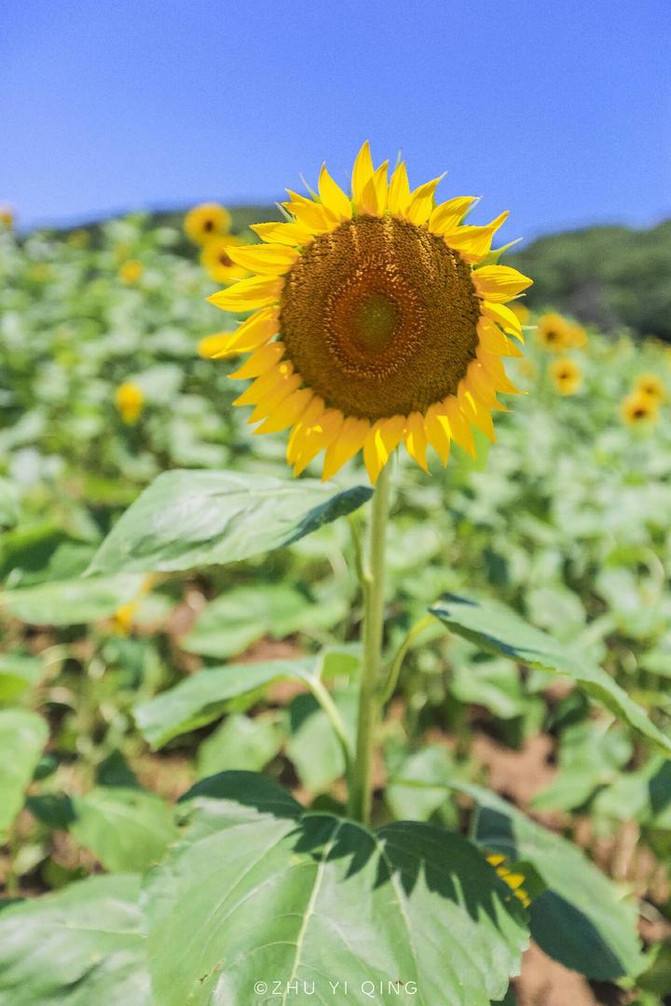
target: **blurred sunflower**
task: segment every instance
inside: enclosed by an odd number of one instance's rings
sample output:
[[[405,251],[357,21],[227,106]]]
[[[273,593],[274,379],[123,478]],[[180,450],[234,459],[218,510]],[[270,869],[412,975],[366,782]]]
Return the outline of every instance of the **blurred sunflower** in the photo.
[[[119,275],[122,281],[128,285],[133,285],[138,282],[144,272],[144,268],[141,262],[135,259],[131,259],[122,263],[119,270]]]
[[[621,417],[627,425],[642,425],[655,423],[659,416],[659,403],[648,396],[635,392],[628,395],[623,401],[620,408]]]
[[[196,244],[205,244],[213,238],[225,234],[230,230],[231,222],[231,216],[227,209],[218,203],[212,202],[198,205],[194,207],[184,216],[184,230],[188,238]]]
[[[235,263],[231,258],[229,253],[230,247],[241,245],[240,239],[230,235],[214,238],[205,244],[201,253],[201,263],[213,280],[219,283],[230,284],[249,275],[250,271]]]
[[[551,352],[561,352],[570,345],[570,324],[560,314],[554,312],[543,315],[539,318],[536,337],[539,344],[545,349]]]
[[[664,383],[655,373],[644,373],[637,378],[634,384],[633,394],[637,394],[646,397],[661,405],[667,398],[667,391]]]
[[[8,230],[12,230],[14,223],[14,214],[12,209],[7,205],[0,205],[0,225]]]
[[[563,357],[556,360],[550,365],[549,370],[550,375],[555,388],[561,395],[568,396],[575,394],[579,389],[582,383],[582,372],[579,366],[571,359],[567,357]]]
[[[133,382],[127,381],[118,386],[115,392],[115,403],[123,422],[127,425],[134,425],[138,420],[143,410],[145,399],[143,391],[138,385]]]
[[[502,409],[496,393],[518,391],[506,376],[501,357],[521,355],[509,336],[522,340],[520,321],[506,304],[532,283],[514,268],[498,265],[490,245],[507,212],[484,226],[463,226],[463,220],[477,199],[464,195],[436,205],[434,196],[440,177],[410,190],[405,163],[400,162],[387,182],[388,161],[375,168],[367,141],[356,156],[352,174],[352,197],[346,194],[322,166],[316,195],[311,199],[289,190],[288,222],[258,224],[253,227],[263,244],[229,248],[232,260],[258,274],[210,297],[211,302],[226,311],[255,312],[233,333],[222,335],[208,345],[212,358],[251,352],[249,359],[232,377],[255,380],[234,404],[256,406],[249,421],[262,423],[255,432],[268,433],[292,427],[286,456],[297,476],[320,451],[325,450],[323,477],[328,479],[361,450],[372,483],[400,442],[425,471],[427,445],[431,445],[446,464],[452,440],[474,455],[473,426],[493,440],[492,410]]]
[[[568,347],[575,349],[584,349],[587,344],[587,334],[585,328],[578,323],[569,323],[566,338]]]

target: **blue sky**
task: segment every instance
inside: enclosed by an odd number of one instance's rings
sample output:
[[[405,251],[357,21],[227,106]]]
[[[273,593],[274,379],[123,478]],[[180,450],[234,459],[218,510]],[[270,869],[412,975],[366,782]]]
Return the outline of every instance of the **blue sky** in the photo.
[[[230,203],[279,199],[284,185],[295,185],[301,172],[313,182],[323,159],[343,181],[362,138],[370,137],[376,159],[406,154],[415,184],[448,169],[441,192],[483,195],[478,211],[482,220],[506,207],[513,211],[504,238],[599,222],[653,223],[671,213],[671,75],[668,71],[671,31],[668,0],[547,0],[386,0],[291,0],[4,0],[0,41],[0,200],[13,204],[23,225],[77,221],[124,208],[175,206],[214,196]]]

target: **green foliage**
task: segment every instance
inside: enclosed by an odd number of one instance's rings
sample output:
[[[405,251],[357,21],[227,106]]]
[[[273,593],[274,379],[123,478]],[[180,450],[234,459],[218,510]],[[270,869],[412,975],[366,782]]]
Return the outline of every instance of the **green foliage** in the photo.
[[[671,220],[646,230],[635,230],[618,226],[598,227],[551,235],[537,239],[511,257],[516,267],[534,278],[534,285],[527,294],[530,305],[541,310],[550,305],[606,329],[625,325],[642,335],[652,335],[671,342],[671,294],[667,280],[671,270]]]

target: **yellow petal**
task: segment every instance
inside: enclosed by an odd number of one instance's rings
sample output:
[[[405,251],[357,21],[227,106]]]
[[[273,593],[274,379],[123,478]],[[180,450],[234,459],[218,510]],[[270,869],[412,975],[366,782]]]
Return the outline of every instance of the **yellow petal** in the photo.
[[[276,409],[293,393],[297,390],[302,382],[300,375],[293,372],[293,367],[290,372],[280,376],[271,389],[261,396],[258,403],[247,421],[251,425],[265,419]]]
[[[459,196],[441,203],[432,211],[429,221],[429,231],[441,235],[453,231],[462,221],[469,211],[478,201],[478,197],[468,196]]]
[[[231,338],[235,336],[236,332],[219,332],[203,337],[199,342],[197,347],[198,355],[206,359],[214,359],[230,355],[229,348],[231,342]]]
[[[251,351],[266,343],[279,332],[279,318],[277,308],[269,307],[256,312],[238,326],[235,332],[230,333],[230,339],[227,346],[222,344],[214,356],[218,358]]]
[[[339,220],[324,205],[308,200],[306,202],[297,204],[295,203],[289,204],[289,209],[300,226],[313,234],[325,233],[335,229]]]
[[[224,290],[219,291],[208,298],[209,302],[224,310],[235,312],[244,312],[271,305],[278,301],[283,287],[283,280],[275,277],[259,276],[239,281],[234,285]]]
[[[347,417],[344,422],[337,436],[329,446],[325,455],[322,479],[327,480],[333,477],[363,446],[370,427],[369,420],[352,417]]]
[[[487,225],[479,226],[463,226],[450,233],[445,233],[445,240],[448,246],[459,252],[462,257],[469,263],[475,263],[487,256],[491,248],[491,244],[495,233],[509,216],[509,212],[505,211]]]
[[[345,419],[339,410],[327,409],[312,426],[306,426],[302,424],[295,448],[294,474],[299,475],[316,455],[323,449],[327,449],[338,435]]]
[[[505,331],[517,338],[520,342],[524,343],[524,338],[521,323],[519,319],[511,309],[505,305],[500,303],[493,303],[486,300],[481,304],[481,310],[483,315],[499,324]]]
[[[251,225],[251,228],[263,242],[274,243],[291,246],[301,246],[307,244],[314,238],[310,230],[294,222],[271,222]]]
[[[509,349],[513,345],[507,337],[491,319],[482,316],[478,321],[477,326],[479,345],[487,352],[503,356],[520,354],[520,351],[514,346],[515,352],[511,355]]]
[[[394,416],[376,421],[367,434],[363,451],[364,461],[371,483],[375,485],[380,472],[402,439],[405,428],[405,416]]]
[[[386,161],[378,167],[364,189],[361,202],[363,212],[373,215],[381,216],[384,212],[386,208],[387,196],[387,181],[388,161]]]
[[[387,204],[389,212],[393,214],[402,215],[405,211],[410,198],[410,190],[406,166],[404,162],[400,162],[395,169],[390,180]]]
[[[481,402],[470,391],[466,391],[459,397],[459,405],[462,412],[466,419],[480,430],[491,442],[495,442],[495,433],[490,413],[485,405]]]
[[[428,442],[424,425],[424,419],[421,413],[417,412],[413,412],[407,418],[404,439],[406,448],[409,454],[419,465],[424,471],[428,472],[428,466],[426,456],[426,451]]]
[[[286,362],[272,369],[259,377],[232,403],[236,406],[258,405],[271,393],[293,374],[293,364]]]
[[[466,378],[460,382],[460,389],[465,389],[471,391],[485,405],[491,408],[495,406],[496,400],[496,383],[493,378],[485,369],[478,359],[470,363],[467,371]]]
[[[323,400],[319,396],[315,396],[307,408],[305,413],[295,427],[290,436],[287,444],[286,455],[287,462],[292,465],[298,456],[297,451],[297,445],[302,435],[303,430],[311,426],[318,421],[322,414],[326,411]]]
[[[249,379],[257,377],[271,369],[282,357],[285,351],[284,343],[276,341],[262,346],[256,350],[252,354],[238,370],[228,375],[229,379]]]
[[[404,214],[405,218],[410,222],[416,225],[420,225],[426,222],[429,218],[432,212],[434,204],[434,194],[437,187],[440,182],[445,176],[444,172],[438,177],[420,186],[411,193],[407,207]]]
[[[494,265],[483,267],[472,272],[472,279],[479,295],[491,302],[497,303],[509,301],[530,286],[534,282],[517,270],[509,266]]]
[[[442,403],[436,403],[428,409],[425,420],[425,427],[429,443],[434,447],[444,467],[448,463],[451,445],[451,429],[447,413]]]
[[[453,396],[449,396],[442,403],[449,420],[451,436],[456,444],[473,458],[476,456],[476,448],[471,431],[460,409],[457,399]]]
[[[287,272],[299,257],[299,252],[287,245],[275,244],[250,245],[232,246],[227,249],[227,253],[232,261],[253,272],[277,276],[282,275]]]
[[[254,434],[261,434],[274,433],[283,430],[297,422],[306,411],[314,396],[312,389],[304,388],[293,392],[271,408],[264,421],[254,430]]]
[[[324,163],[321,168],[318,185],[320,198],[325,207],[339,220],[351,219],[352,213],[352,205],[350,199],[330,175]]]
[[[352,172],[352,201],[355,209],[359,212],[366,212],[363,202],[363,196],[365,188],[373,175],[374,171],[369,141],[367,139],[362,145],[355,159]]]

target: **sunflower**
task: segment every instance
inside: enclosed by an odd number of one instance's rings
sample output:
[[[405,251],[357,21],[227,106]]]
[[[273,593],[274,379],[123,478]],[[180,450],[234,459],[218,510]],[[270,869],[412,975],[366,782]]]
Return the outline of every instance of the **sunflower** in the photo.
[[[637,378],[634,384],[634,393],[646,397],[661,405],[667,398],[667,391],[664,383],[655,373],[643,373]]]
[[[196,244],[204,244],[213,238],[225,234],[230,230],[231,222],[231,216],[227,209],[218,203],[212,202],[198,205],[192,208],[186,215],[184,219],[184,230],[188,238]]]
[[[659,403],[650,397],[640,393],[635,392],[628,395],[623,401],[620,408],[621,417],[626,424],[631,426],[652,424],[657,421],[659,414]]]
[[[578,323],[567,323],[566,344],[569,348],[578,349],[584,349],[587,344],[587,334],[585,328]]]
[[[139,260],[133,259],[129,259],[120,266],[119,275],[122,281],[127,285],[133,285],[137,283],[141,277],[144,271],[144,266]]]
[[[542,347],[551,352],[561,352],[570,345],[570,324],[560,314],[553,312],[542,315],[538,320],[537,333],[537,340]]]
[[[138,385],[133,382],[127,381],[118,386],[115,393],[115,403],[123,422],[127,425],[134,425],[138,420],[143,410],[145,398],[142,390]]]
[[[205,244],[201,253],[201,263],[211,277],[215,282],[228,284],[232,283],[249,275],[249,271],[236,263],[231,259],[229,251],[232,246],[241,244],[240,239],[230,235],[213,238]]]
[[[522,340],[520,321],[506,305],[532,283],[515,269],[497,264],[491,249],[493,235],[508,216],[505,212],[486,226],[463,226],[464,217],[477,199],[468,195],[435,204],[438,177],[411,191],[405,164],[400,162],[387,182],[388,162],[375,169],[367,141],[355,157],[350,198],[322,166],[316,195],[309,198],[288,190],[287,222],[258,224],[253,227],[263,244],[228,249],[232,260],[258,274],[208,298],[224,311],[253,312],[234,333],[221,336],[208,347],[213,358],[252,352],[242,367],[230,376],[255,381],[233,404],[255,406],[249,422],[260,422],[258,434],[292,428],[286,456],[297,476],[320,451],[325,450],[323,477],[328,479],[361,450],[373,484],[393,450],[403,441],[411,457],[426,471],[429,444],[447,464],[452,440],[474,455],[473,426],[493,440],[492,410],[502,409],[496,392],[518,392],[506,375],[500,358],[521,355],[509,336]]]
[[[550,365],[549,370],[550,375],[556,390],[561,394],[565,396],[569,396],[575,394],[580,387],[582,382],[582,373],[580,367],[571,359],[567,357],[563,357],[556,360]]]
[[[10,206],[6,205],[0,205],[0,226],[8,230],[12,230],[14,223],[14,213]]]

